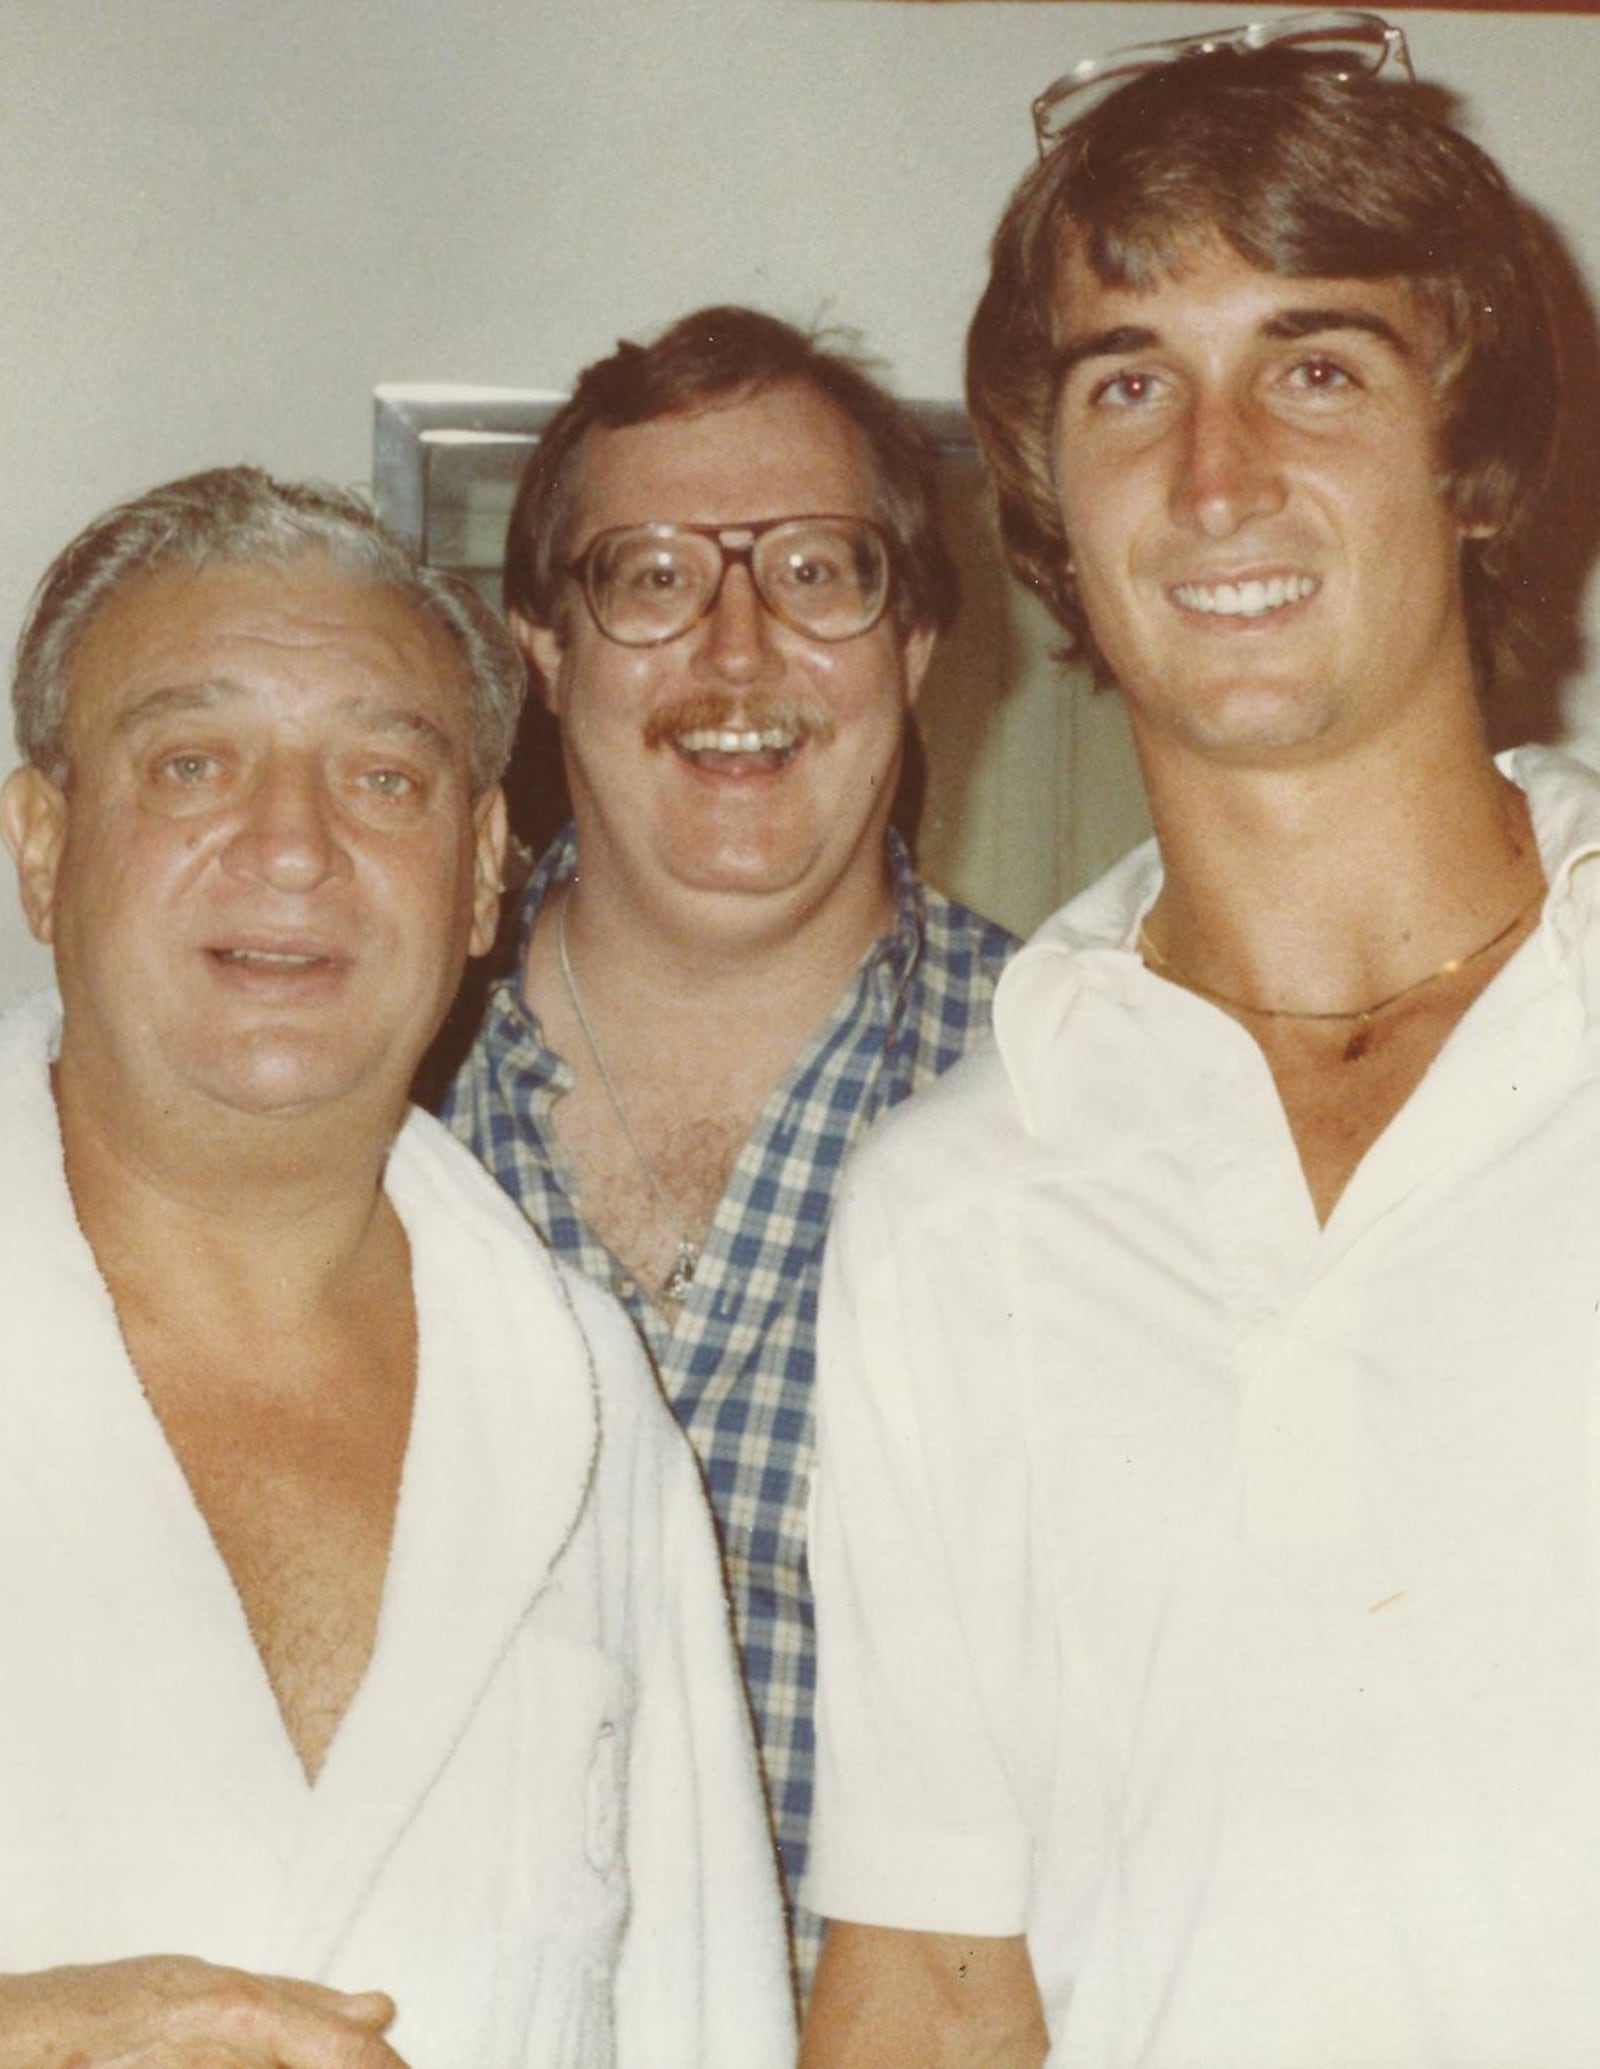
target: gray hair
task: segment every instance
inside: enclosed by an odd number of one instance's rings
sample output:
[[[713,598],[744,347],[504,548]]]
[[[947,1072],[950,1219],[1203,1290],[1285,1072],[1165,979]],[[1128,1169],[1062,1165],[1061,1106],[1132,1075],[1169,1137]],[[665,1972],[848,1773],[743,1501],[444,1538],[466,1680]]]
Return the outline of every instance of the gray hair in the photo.
[[[318,554],[352,575],[390,588],[444,630],[460,659],[471,724],[468,775],[477,796],[500,781],[509,759],[526,690],[526,669],[508,631],[487,602],[464,579],[424,566],[357,496],[323,484],[278,481],[256,467],[237,466],[204,471],[154,488],[94,520],[51,564],[34,595],[17,645],[12,692],[16,742],[22,757],[63,787],[69,776],[66,737],[68,679],[77,650],[100,609],[131,582],[170,565],[198,569],[208,564],[286,566]]]

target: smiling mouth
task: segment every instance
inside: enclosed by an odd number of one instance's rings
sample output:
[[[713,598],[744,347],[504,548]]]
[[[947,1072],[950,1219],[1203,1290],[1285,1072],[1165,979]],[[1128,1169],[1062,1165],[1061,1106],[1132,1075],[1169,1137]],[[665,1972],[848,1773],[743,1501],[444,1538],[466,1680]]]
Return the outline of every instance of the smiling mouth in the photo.
[[[1209,616],[1256,619],[1305,600],[1320,588],[1318,579],[1302,573],[1210,583],[1188,582],[1174,586],[1170,592],[1174,601],[1187,610]]]
[[[771,725],[763,727],[699,727],[674,735],[672,743],[678,753],[698,767],[726,771],[739,767],[762,773],[785,767],[793,758],[802,740],[801,729],[792,725]]]
[[[337,960],[332,954],[310,951],[274,950],[260,948],[221,946],[208,950],[214,960],[229,968],[272,975],[293,975],[314,970],[333,969]]]
[[[818,699],[764,697],[747,701],[715,693],[686,698],[653,714],[645,726],[645,743],[650,749],[669,748],[688,766],[703,775],[745,777],[776,774],[786,769],[809,744],[827,745],[835,730],[832,716]]]

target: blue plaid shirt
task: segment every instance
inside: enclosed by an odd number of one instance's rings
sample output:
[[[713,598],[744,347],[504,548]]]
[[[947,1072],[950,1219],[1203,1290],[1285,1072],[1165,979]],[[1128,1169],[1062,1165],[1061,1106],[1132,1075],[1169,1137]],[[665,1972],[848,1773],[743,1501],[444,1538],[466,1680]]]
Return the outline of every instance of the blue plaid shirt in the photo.
[[[992,992],[1016,941],[1005,931],[929,889],[915,875],[902,842],[889,836],[896,909],[895,927],[868,952],[829,1020],[772,1093],[742,1149],[708,1232],[688,1296],[676,1314],[662,1311],[580,1218],[573,1176],[554,1133],[554,1107],[573,1079],[520,997],[521,972],[536,913],[550,889],[572,876],[578,858],[571,828],[544,857],[523,899],[516,970],[493,991],[482,1028],[440,1111],[563,1257],[622,1299],[647,1343],[669,1400],[701,1459],[718,1523],[785,1881],[794,1904],[806,1857],[813,1782],[814,1636],[804,1517],[813,1449],[813,1381],[820,1259],[840,1165],[877,1116],[924,1086],[989,1037]],[[796,1907],[797,1962],[808,1982],[821,1928]]]

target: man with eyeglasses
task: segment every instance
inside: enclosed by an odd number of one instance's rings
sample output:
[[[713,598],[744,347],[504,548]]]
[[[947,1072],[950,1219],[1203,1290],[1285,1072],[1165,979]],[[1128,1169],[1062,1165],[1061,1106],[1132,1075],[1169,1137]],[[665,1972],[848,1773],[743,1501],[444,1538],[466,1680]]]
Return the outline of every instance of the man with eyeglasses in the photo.
[[[912,706],[937,637],[955,614],[955,576],[938,531],[928,449],[918,426],[852,361],[766,314],[714,307],[683,318],[648,346],[626,344],[587,370],[533,453],[510,522],[504,590],[513,628],[560,734],[574,821],[541,862],[521,906],[517,970],[499,989],[443,1111],[558,1251],[622,1298],[652,1352],[666,1392],[701,1457],[719,1525],[778,1845],[791,1893],[805,1864],[812,1781],[813,1639],[803,1517],[811,1455],[816,1288],[839,1164],[876,1116],[934,1078],[987,1035],[990,1001],[1011,937],[922,884],[889,820]],[[816,1953],[819,1921],[796,1914],[796,1973],[803,1988]]]
[[[995,1047],[885,1126],[846,1179],[824,1279],[813,1563],[819,1618],[819,1774],[810,1900],[831,1919],[803,2058],[807,2069],[1312,2069],[1571,2069],[1600,2060],[1600,1024],[1600,782],[1544,749],[1491,759],[1477,701],[1508,685],[1541,595],[1535,520],[1557,389],[1539,242],[1497,170],[1405,76],[1400,34],[1372,16],[1305,17],[1085,66],[1040,101],[1042,161],[1009,205],[969,344],[969,402],[997,479],[1012,562],[1129,711],[1157,836],[1041,929],[998,988]]]

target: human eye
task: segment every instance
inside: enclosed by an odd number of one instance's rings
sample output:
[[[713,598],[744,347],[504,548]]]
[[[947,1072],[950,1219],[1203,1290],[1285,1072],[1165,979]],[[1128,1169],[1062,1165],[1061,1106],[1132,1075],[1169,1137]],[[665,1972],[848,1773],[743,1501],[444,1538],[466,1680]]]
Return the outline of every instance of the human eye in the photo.
[[[148,794],[171,809],[203,804],[220,793],[224,786],[230,764],[223,753],[213,748],[196,746],[174,747],[156,744],[144,761],[143,785]]]
[[[343,764],[343,782],[353,810],[373,824],[391,826],[411,823],[427,814],[436,788],[436,771],[424,755],[396,753],[393,741],[353,752]]]
[[[414,795],[420,787],[418,780],[410,771],[401,768],[386,766],[365,770],[360,778],[361,786],[373,795],[386,799],[400,801]]]
[[[234,760],[226,747],[195,744],[176,745],[169,740],[152,740],[142,747],[133,765],[138,795],[147,810],[163,815],[184,815],[210,810],[228,795]]]
[[[626,544],[610,558],[603,571],[613,590],[646,599],[673,596],[690,584],[691,572],[684,551],[673,543],[651,540]]]
[[[875,535],[865,526],[841,523],[802,521],[770,533],[757,551],[757,574],[766,585],[814,598],[833,589],[856,595],[873,585],[881,555]]]
[[[1108,411],[1139,409],[1159,400],[1165,391],[1165,385],[1160,376],[1146,369],[1129,366],[1104,375],[1092,384],[1088,398],[1091,408]]]
[[[644,594],[670,595],[682,588],[686,578],[682,565],[671,557],[659,556],[635,567],[627,578],[631,587]]]
[[[1341,360],[1326,353],[1317,352],[1300,357],[1290,365],[1285,376],[1287,385],[1296,392],[1312,395],[1343,394],[1359,385],[1349,367]]]
[[[158,775],[179,788],[191,789],[198,788],[220,773],[221,764],[216,756],[199,750],[186,750],[164,757],[158,764]]]
[[[818,547],[795,548],[785,554],[778,572],[778,580],[786,586],[809,591],[815,591],[836,584],[845,578],[847,572],[845,558],[841,553]]]
[[[698,565],[691,548],[677,542],[658,540],[640,542],[600,568],[597,591],[609,628],[625,637],[642,636],[651,639],[673,636],[685,623],[692,622],[709,582],[704,568]]]

